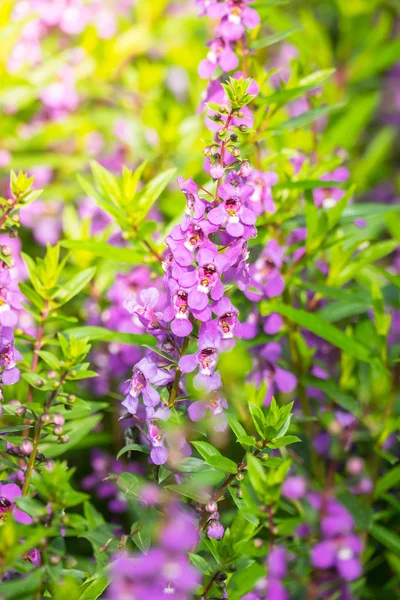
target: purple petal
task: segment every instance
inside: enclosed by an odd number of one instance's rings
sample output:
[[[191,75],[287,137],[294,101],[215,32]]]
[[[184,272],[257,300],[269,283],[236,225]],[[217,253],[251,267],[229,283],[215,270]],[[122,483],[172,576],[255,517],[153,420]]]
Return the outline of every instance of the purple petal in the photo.
[[[190,308],[197,310],[203,310],[207,306],[209,301],[208,296],[206,293],[196,289],[192,291],[188,294],[188,304]]]
[[[150,457],[153,463],[157,465],[161,465],[166,463],[168,457],[168,453],[167,449],[163,446],[153,448],[152,449],[150,453]]]
[[[179,319],[175,318],[172,322],[171,325],[171,329],[174,334],[179,337],[185,337],[190,334],[193,328],[193,327],[191,323],[188,319]]]
[[[190,355],[183,356],[179,361],[179,367],[183,373],[188,373],[194,371],[198,365],[198,361],[197,356],[196,354],[188,354]]]
[[[196,422],[201,420],[205,417],[207,410],[207,406],[204,402],[200,401],[191,404],[188,409],[188,413],[191,420]]]
[[[224,220],[225,212],[222,205],[221,205],[216,208],[212,209],[208,214],[208,218],[210,222],[216,225],[220,225],[223,221]]]
[[[15,367],[10,369],[3,371],[2,376],[2,381],[4,385],[10,385],[14,384],[18,382],[20,378],[20,372],[18,368]]]
[[[279,273],[277,273],[271,277],[267,283],[265,287],[265,292],[268,297],[275,297],[281,295],[283,291],[285,286],[284,281],[282,277]]]
[[[297,384],[297,379],[292,373],[278,367],[277,366],[275,374],[275,380],[278,388],[281,392],[286,393],[292,392],[295,388]]]
[[[326,569],[332,567],[335,563],[336,553],[336,549],[334,543],[329,541],[324,541],[317,544],[313,547],[311,555],[311,559],[313,566],[319,569]]]
[[[227,223],[226,229],[227,233],[233,237],[240,237],[243,235],[244,231],[244,227],[242,223],[238,222],[234,223],[230,222]]]

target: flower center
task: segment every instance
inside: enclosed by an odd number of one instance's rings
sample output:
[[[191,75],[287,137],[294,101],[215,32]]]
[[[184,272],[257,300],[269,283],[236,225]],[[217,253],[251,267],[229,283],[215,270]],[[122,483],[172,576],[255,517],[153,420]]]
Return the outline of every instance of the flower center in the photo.
[[[12,505],[10,501],[6,498],[0,496],[0,520],[4,519],[5,514],[9,512],[10,512]]]

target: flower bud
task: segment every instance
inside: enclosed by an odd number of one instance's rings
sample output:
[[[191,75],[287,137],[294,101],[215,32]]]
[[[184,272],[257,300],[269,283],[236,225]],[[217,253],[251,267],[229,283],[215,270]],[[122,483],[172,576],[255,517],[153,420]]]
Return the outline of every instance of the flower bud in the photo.
[[[16,415],[20,417],[24,417],[26,413],[27,408],[22,406],[16,409]]]
[[[20,447],[23,454],[27,455],[27,456],[31,454],[33,450],[33,445],[30,439],[25,439],[21,442],[21,446]]]
[[[1,252],[3,255],[4,256],[10,256],[11,254],[11,250],[9,246],[2,246],[1,248]]]
[[[61,559],[61,557],[57,555],[52,554],[49,559],[51,564],[54,565],[56,565],[60,563]]]
[[[247,125],[243,124],[241,124],[240,126],[239,124],[239,129],[242,133],[247,132],[248,128]]]
[[[218,506],[216,502],[212,500],[213,501],[209,501],[206,506],[206,511],[210,513],[213,513],[217,511],[218,510]]]
[[[58,438],[61,443],[65,444],[69,442],[70,440],[70,436],[65,434],[66,435],[63,435]]]
[[[52,422],[56,425],[61,425],[61,426],[65,424],[65,420],[62,414],[58,413],[55,413],[53,416]]]
[[[67,397],[67,401],[71,404],[73,404],[75,402],[76,398],[77,397],[73,394],[69,394]]]
[[[55,425],[53,429],[54,434],[58,436],[62,435],[63,433],[63,427],[60,425]]]
[[[50,414],[46,413],[43,413],[40,418],[41,422],[46,424],[51,422],[51,418]]]
[[[240,472],[240,474],[239,472],[236,476],[236,480],[239,481],[243,481],[244,479],[244,474]]]
[[[218,521],[216,520],[211,520],[208,524],[207,529],[207,533],[208,537],[218,540],[222,538],[224,535],[224,528],[222,524]]]

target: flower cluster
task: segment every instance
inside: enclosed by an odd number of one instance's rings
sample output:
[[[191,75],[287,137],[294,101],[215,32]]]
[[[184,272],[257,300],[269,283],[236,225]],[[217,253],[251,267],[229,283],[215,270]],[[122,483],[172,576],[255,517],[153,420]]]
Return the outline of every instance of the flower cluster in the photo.
[[[222,415],[226,402],[221,391],[221,376],[217,367],[219,354],[232,348],[241,331],[237,309],[225,292],[226,286],[233,282],[241,291],[246,290],[250,279],[248,264],[248,240],[256,236],[255,222],[257,217],[252,199],[255,190],[249,182],[253,171],[249,162],[241,157],[240,136],[246,133],[253,124],[253,118],[247,106],[258,93],[258,85],[253,81],[237,74],[224,85],[217,80],[210,82],[204,103],[207,108],[206,125],[214,135],[214,141],[204,149],[206,170],[214,182],[214,191],[201,187],[192,179],[177,179],[186,200],[186,210],[182,222],[174,227],[165,240],[168,247],[164,257],[164,284],[168,297],[164,301],[155,287],[141,292],[140,301],[130,295],[126,296],[125,306],[157,340],[157,346],[163,353],[151,352],[136,365],[123,404],[132,416],[137,414],[139,397],[143,400],[152,460],[158,465],[168,460],[165,439],[156,421],[168,418],[170,409],[184,390],[185,383],[181,379],[181,374],[196,372],[193,383],[205,396],[205,400],[192,403],[189,408],[189,417],[194,420],[202,419],[209,408],[215,418],[215,429],[222,429],[227,425]],[[217,36],[232,36],[229,44],[243,35],[244,27],[255,11],[249,8],[246,2],[204,3],[204,13],[211,14],[216,9],[221,20],[217,28]],[[187,352],[191,339],[196,340],[196,352]],[[160,397],[159,387],[169,390],[169,397]],[[177,362],[174,375],[172,365]],[[159,407],[162,399],[165,405]]]
[[[170,510],[165,524],[160,533],[158,546],[150,549],[146,554],[133,555],[120,554],[113,563],[111,567],[111,584],[107,598],[113,599],[134,598],[140,600],[156,599],[171,596],[177,600],[189,600],[193,597],[193,593],[200,582],[199,572],[189,563],[188,553],[194,550],[198,542],[198,534],[195,522],[191,514],[173,506]]]
[[[215,37],[208,43],[209,51],[206,58],[199,65],[199,76],[205,79],[210,78],[218,67],[225,72],[229,72],[238,68],[239,60],[236,51],[236,46],[244,37],[246,29],[254,29],[259,25],[260,21],[259,13],[248,5],[254,0],[229,0],[221,2],[218,0],[196,0],[201,10],[201,15],[206,15],[212,19],[218,19],[218,23],[215,29]]]
[[[14,341],[14,329],[18,322],[18,313],[22,308],[22,295],[19,291],[16,278],[12,276],[10,266],[11,248],[5,245],[1,247],[1,253],[5,260],[0,259],[0,366],[2,370],[1,376],[3,384],[10,385],[19,381],[20,373],[16,362],[22,359],[20,352],[16,349]]]

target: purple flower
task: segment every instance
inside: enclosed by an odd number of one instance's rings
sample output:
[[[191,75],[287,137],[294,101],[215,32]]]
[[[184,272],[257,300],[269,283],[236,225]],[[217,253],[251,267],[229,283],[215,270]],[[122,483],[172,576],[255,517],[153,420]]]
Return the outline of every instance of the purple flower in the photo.
[[[12,329],[9,327],[5,327],[0,330],[0,367],[4,365],[4,369],[2,373],[2,381],[4,385],[11,385],[17,383],[20,378],[20,372],[16,365],[16,361],[22,360],[22,356],[14,346],[14,338]]]
[[[171,295],[170,305],[165,310],[163,315],[166,322],[171,322],[171,329],[173,333],[179,337],[184,337],[188,335],[192,332],[193,326],[189,319],[190,314],[188,304],[188,292],[180,288],[176,282],[171,282],[170,286],[176,289]]]
[[[276,342],[270,342],[264,346],[256,348],[255,367],[251,375],[251,379],[258,385],[264,380],[268,386],[265,404],[269,404],[274,394],[275,386],[281,393],[289,393],[293,391],[297,384],[297,378],[290,372],[278,366],[278,362],[282,351],[280,345]]]
[[[207,527],[207,536],[216,540],[221,540],[224,536],[225,531],[223,526],[219,521],[215,519],[212,519],[208,522]]]
[[[268,573],[271,578],[277,579],[281,579],[285,577],[287,573],[286,556],[286,552],[284,548],[279,546],[276,546],[270,551],[267,559]]]
[[[160,325],[160,321],[163,314],[154,310],[158,303],[160,298],[160,292],[155,288],[148,288],[150,289],[145,289],[140,292],[140,299],[142,304],[137,303],[136,295],[128,292],[125,296],[123,301],[123,305],[126,310],[132,314],[136,314],[139,318],[141,322],[148,330],[155,329],[159,329]]]
[[[202,79],[209,79],[214,73],[217,67],[220,67],[222,71],[227,72],[231,71],[237,68],[239,62],[238,58],[234,52],[229,41],[226,41],[221,38],[218,38],[209,42],[209,50],[206,59],[202,60],[197,71]]]
[[[256,216],[246,204],[253,192],[253,188],[249,185],[235,186],[230,183],[224,183],[219,188],[219,195],[223,201],[215,208],[208,213],[208,220],[215,225],[224,227],[229,235],[233,237],[241,237],[246,233],[246,238],[254,236],[255,230],[253,226],[256,220]]]
[[[170,375],[157,368],[156,364],[146,357],[134,366],[132,378],[129,385],[128,392],[122,404],[132,414],[136,414],[138,406],[139,397],[142,396],[145,406],[152,407],[156,406],[160,401],[160,396],[158,392],[151,384],[156,385],[163,385],[171,380]]]
[[[258,216],[264,213],[274,214],[276,211],[272,194],[272,186],[276,184],[278,180],[278,176],[273,172],[269,172],[253,171],[251,176],[250,183],[253,188],[253,193],[250,200],[254,211]]]
[[[335,568],[340,576],[347,581],[352,581],[358,579],[361,575],[362,570],[359,556],[362,550],[362,545],[360,539],[353,534],[349,534],[333,539],[321,541],[312,548],[311,559],[313,566],[319,569],[326,569]]]
[[[283,292],[285,284],[280,272],[283,264],[283,260],[284,252],[275,239],[271,239],[267,244],[260,256],[250,269],[250,273],[253,286],[261,291],[269,298],[279,296]],[[245,294],[252,300],[260,300],[260,296],[251,291]]]
[[[22,492],[18,485],[13,483],[9,484],[0,484],[0,522],[5,519],[6,514],[11,513],[15,520],[23,524],[28,525],[32,523],[31,517],[24,512],[18,509],[15,504],[16,498],[22,497]]]
[[[319,188],[314,191],[314,202],[317,207],[330,208],[336,205],[338,201],[342,198],[345,192],[341,188],[337,187],[335,188]],[[321,176],[321,180],[328,181],[336,181],[343,182],[347,181],[350,175],[348,170],[343,167],[339,167],[331,173],[327,173]]]
[[[218,230],[218,226],[213,226],[211,222],[204,220],[199,222],[192,222],[184,231],[181,226],[175,227],[166,239],[166,243],[170,248],[176,262],[181,266],[188,266],[192,264],[194,260],[194,255],[195,251],[201,248],[208,248],[213,250],[217,247],[211,242],[207,236]]]
[[[307,490],[306,483],[305,479],[300,476],[292,476],[286,478],[282,486],[282,495],[289,499],[294,500],[298,500],[304,496]]]
[[[200,329],[198,342],[199,350],[194,354],[189,354],[182,357],[179,362],[179,366],[183,373],[188,373],[194,371],[197,367],[200,371],[195,378],[195,383],[201,386],[203,385],[208,386],[207,378],[213,375],[217,364],[220,340],[218,333],[211,325],[203,325]]]
[[[221,274],[229,267],[229,259],[224,255],[208,249],[200,249],[197,255],[197,261],[199,266],[195,269],[190,271],[182,271],[177,278],[181,286],[188,291],[188,304],[190,308],[200,311],[208,306],[208,294],[210,293],[212,300],[220,300],[224,294],[224,289],[220,279]]]
[[[196,222],[197,221],[203,218],[205,212],[206,204],[198,195],[198,187],[191,178],[186,181],[184,181],[183,177],[179,177],[177,181],[186,198],[187,203],[186,214],[181,226],[184,231],[188,228],[193,218]]]

